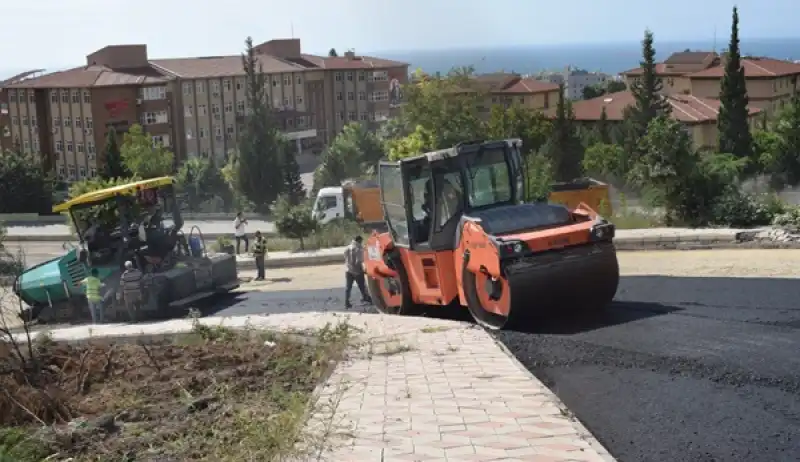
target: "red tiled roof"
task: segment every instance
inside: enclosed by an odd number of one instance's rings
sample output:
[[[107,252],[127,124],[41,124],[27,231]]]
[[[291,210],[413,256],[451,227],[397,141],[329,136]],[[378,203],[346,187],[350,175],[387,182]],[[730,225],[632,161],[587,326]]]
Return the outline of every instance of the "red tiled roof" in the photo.
[[[242,57],[237,55],[217,56],[184,58],[162,59],[149,60],[150,64],[167,73],[183,78],[208,78],[237,76],[244,75]],[[265,73],[295,72],[305,70],[304,66],[266,55],[258,55],[257,59]]]
[[[762,78],[781,77],[800,74],[800,64],[786,61],[769,58],[743,58],[742,63],[746,78]],[[724,63],[695,73],[688,74],[688,78],[721,78],[725,72]]]
[[[162,76],[150,68],[138,69],[113,70],[104,66],[95,65],[91,66],[84,66],[48,74],[35,78],[27,79],[8,85],[8,88],[72,88],[129,85],[138,85],[157,84],[167,82],[170,78]]]
[[[671,68],[668,64],[662,63],[656,63],[655,68],[657,75],[662,76],[670,76],[683,75],[688,73],[684,70],[678,70]],[[639,68],[630,69],[622,72],[622,75],[633,76],[642,75],[643,70],[640,66]]]
[[[587,100],[575,102],[572,106],[576,121],[595,121],[600,119],[603,108],[605,108],[608,120],[617,121],[623,120],[624,110],[636,102],[631,91],[622,91]],[[718,100],[697,97],[690,95],[677,94],[666,96],[672,108],[671,114],[673,119],[687,124],[711,122],[716,121],[720,105]],[[752,106],[749,111],[752,116],[762,111],[758,108]],[[547,114],[552,117],[555,112],[552,108]]]
[[[555,91],[559,90],[559,85],[531,78],[522,78],[508,87],[494,93],[524,94],[539,93]]]
[[[409,64],[397,61],[374,57],[366,56],[356,56],[352,58],[343,56],[337,57],[326,57],[304,54],[301,57],[319,68],[331,70],[369,69],[380,68],[402,67],[409,66]]]

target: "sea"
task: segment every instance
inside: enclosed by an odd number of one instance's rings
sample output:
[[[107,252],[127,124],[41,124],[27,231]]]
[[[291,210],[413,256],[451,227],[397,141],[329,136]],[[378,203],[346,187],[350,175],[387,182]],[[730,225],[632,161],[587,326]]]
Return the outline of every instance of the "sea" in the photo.
[[[522,74],[533,74],[545,71],[562,71],[567,66],[593,71],[615,74],[638,66],[641,59],[641,43],[631,43],[535,46],[511,46],[488,48],[426,50],[388,50],[371,52],[367,54],[409,63],[412,71],[419,68],[428,73],[445,73],[455,67],[474,66],[476,73],[505,72],[514,72]],[[743,39],[740,46],[743,55],[769,57],[788,60],[800,60],[800,37],[784,39]],[[688,49],[694,51],[723,51],[727,46],[727,42],[702,41],[698,40],[681,42],[655,42],[657,60],[663,60],[673,53]]]

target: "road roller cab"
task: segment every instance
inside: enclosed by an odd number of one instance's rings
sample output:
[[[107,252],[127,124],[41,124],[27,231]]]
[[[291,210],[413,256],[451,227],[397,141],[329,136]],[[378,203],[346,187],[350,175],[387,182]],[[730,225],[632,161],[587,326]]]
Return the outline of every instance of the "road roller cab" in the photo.
[[[374,233],[367,242],[365,260],[369,289],[380,312],[407,315],[423,305],[459,305],[467,307],[476,321],[489,328],[503,328],[534,315],[553,312],[571,306],[597,307],[609,303],[616,292],[619,276],[616,254],[613,246],[614,226],[583,203],[574,209],[551,203],[523,203],[525,182],[520,155],[521,141],[516,139],[494,141],[476,141],[394,162],[381,162],[378,169],[382,205],[389,232]]]

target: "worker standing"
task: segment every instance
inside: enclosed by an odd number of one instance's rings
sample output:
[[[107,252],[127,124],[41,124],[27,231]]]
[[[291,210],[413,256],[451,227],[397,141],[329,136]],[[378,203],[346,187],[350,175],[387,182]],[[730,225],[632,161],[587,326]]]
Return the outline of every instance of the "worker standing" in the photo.
[[[246,225],[248,224],[248,220],[243,217],[243,212],[238,212],[234,221],[236,248],[237,256],[240,252],[240,242],[243,240],[245,244],[245,253],[249,252],[249,240],[247,236],[246,229]]]
[[[142,288],[142,281],[144,274],[139,269],[135,268],[131,261],[125,261],[125,270],[121,276],[120,285],[120,293],[131,322],[136,321],[140,310],[143,297]]]
[[[104,285],[99,278],[99,273],[97,268],[92,268],[89,276],[82,281],[85,286],[85,292],[91,317],[93,324],[104,323],[103,298],[101,294],[101,289]]]
[[[265,266],[266,244],[266,239],[262,235],[260,231],[256,231],[253,250],[257,271],[256,281],[261,281],[265,279]]]
[[[363,247],[362,245],[363,239],[360,235],[355,237],[345,251],[344,255],[345,259],[346,273],[345,304],[346,308],[351,308],[350,298],[352,290],[352,286],[355,281],[362,296],[363,303],[372,303],[371,299],[365,288],[365,281],[363,259]]]

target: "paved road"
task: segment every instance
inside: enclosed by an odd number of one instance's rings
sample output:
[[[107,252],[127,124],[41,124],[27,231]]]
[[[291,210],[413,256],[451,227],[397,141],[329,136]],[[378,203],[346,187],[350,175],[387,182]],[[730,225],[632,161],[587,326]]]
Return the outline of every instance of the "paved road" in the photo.
[[[44,224],[42,225],[18,226],[8,226],[7,231],[9,237],[20,236],[55,236],[74,235],[67,224]],[[185,222],[183,228],[184,232],[188,233],[192,226],[198,226],[203,233],[210,234],[223,234],[228,233],[233,234],[232,217],[230,221],[219,220],[209,221],[201,221],[189,220]],[[273,233],[275,230],[273,223],[261,220],[249,220],[248,228],[248,232],[254,232],[257,230],[264,232]]]

